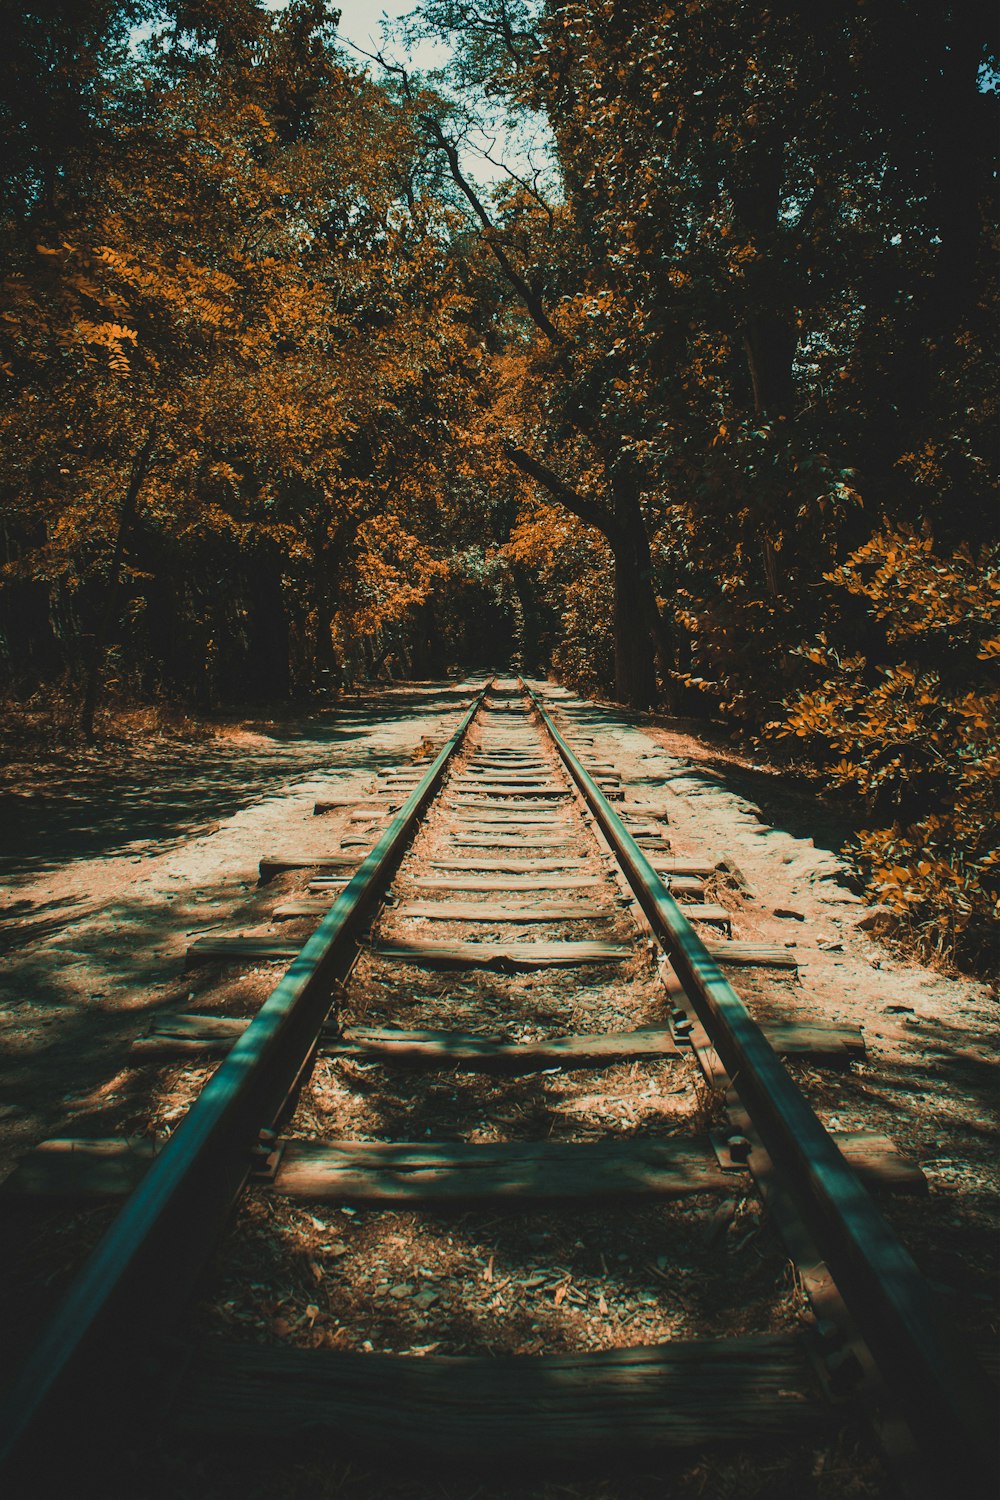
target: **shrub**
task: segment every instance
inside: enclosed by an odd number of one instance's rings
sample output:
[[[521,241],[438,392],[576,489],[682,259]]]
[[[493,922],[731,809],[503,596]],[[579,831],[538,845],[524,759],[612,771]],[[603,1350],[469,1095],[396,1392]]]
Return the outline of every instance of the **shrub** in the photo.
[[[825,579],[864,603],[867,620],[867,649],[841,654],[831,639],[833,625],[800,653],[821,672],[821,680],[786,703],[784,717],[766,727],[780,738],[797,740],[835,786],[854,787],[878,822],[860,836],[853,857],[868,880],[870,897],[888,906],[922,951],[973,959],[983,956],[1000,932],[1000,873],[998,783],[1000,776],[1000,694],[994,668],[1000,657],[1000,571],[996,554],[974,558],[967,548],[946,557],[936,553],[932,536],[892,527],[879,533]]]

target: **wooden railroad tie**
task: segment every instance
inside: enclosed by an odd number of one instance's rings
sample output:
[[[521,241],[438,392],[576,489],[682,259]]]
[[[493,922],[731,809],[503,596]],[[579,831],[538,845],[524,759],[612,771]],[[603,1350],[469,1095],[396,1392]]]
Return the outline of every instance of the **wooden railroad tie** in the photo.
[[[521,835],[517,837],[506,837],[499,832],[494,835],[482,834],[459,834],[450,838],[449,844],[456,849],[492,849],[500,851],[506,850],[527,849],[549,850],[556,848],[568,848],[582,836],[582,832],[568,836],[539,836]]]
[[[486,1463],[522,1474],[525,1463],[619,1461],[644,1454],[717,1445],[720,1441],[795,1440],[841,1425],[844,1415],[822,1397],[802,1335],[784,1334],[690,1341],[570,1354],[527,1356],[407,1356],[210,1343],[199,1348],[166,1419],[177,1435],[256,1442],[269,1432],[294,1445],[306,1441],[330,1447],[337,1454],[379,1451],[391,1431],[394,1454],[416,1460]]]
[[[426,967],[491,967],[511,970],[574,966],[598,963],[620,963],[633,955],[632,948],[605,942],[584,941],[484,943],[409,940],[378,943],[372,948],[375,955],[395,962],[416,964]]]
[[[398,800],[376,805],[370,805],[353,798],[348,800],[341,799],[329,800],[322,799],[314,802],[313,815],[322,815],[330,812],[351,810],[350,821],[375,821],[398,811],[402,804]]]
[[[458,814],[453,821],[462,831],[480,831],[495,832],[512,831],[522,828],[537,831],[548,829],[562,829],[568,831],[571,826],[567,819],[558,813],[525,810],[515,813],[497,813],[485,809],[450,809]]]
[[[451,1030],[350,1027],[341,1033],[332,1025],[321,1032],[321,1051],[327,1056],[435,1067],[458,1067],[465,1070],[527,1073],[553,1067],[581,1069],[678,1056],[685,1050],[668,1029],[656,1026],[603,1034],[577,1034],[528,1042],[512,1042],[501,1038]],[[155,1017],[146,1032],[132,1043],[131,1052],[145,1061],[187,1055],[224,1055],[250,1023],[247,1018],[174,1013]],[[828,1065],[843,1066],[866,1053],[860,1028],[807,1018],[762,1023],[762,1030],[777,1054]]]
[[[531,801],[561,800],[569,796],[569,788],[542,782],[494,784],[474,781],[448,783],[447,794],[457,799],[472,800],[488,799],[500,809],[519,799]]]
[[[266,882],[278,874],[288,871],[303,869],[331,870],[356,869],[358,864],[357,858],[342,854],[312,855],[294,855],[264,857],[259,860],[259,874],[261,882]]]
[[[577,903],[541,903],[516,908],[483,902],[418,901],[392,908],[392,914],[399,918],[472,922],[527,922],[573,920],[613,920],[618,913],[605,907]],[[330,909],[330,901],[319,898],[297,898],[276,908],[273,915],[276,920],[322,915]]]
[[[727,931],[731,929],[732,915],[726,908],[716,903],[698,902],[684,902],[680,908],[686,918],[690,921],[696,921],[724,927]],[[670,888],[673,894],[680,894],[680,889],[671,883]]]
[[[724,941],[713,941],[705,944],[707,951],[719,964],[728,964],[746,967],[755,966],[793,969],[798,967],[797,959],[793,951],[780,946]]]
[[[491,902],[431,901],[410,901],[393,909],[393,917],[408,919],[495,923],[548,922],[578,920],[604,921],[613,920],[618,916],[618,912],[605,906],[575,902],[549,902],[515,907]]]
[[[590,866],[581,866],[577,855],[553,858],[538,857],[527,859],[499,855],[493,856],[487,855],[454,859],[438,858],[428,862],[427,868],[436,871],[490,871],[537,874],[542,872],[566,870],[578,866],[583,874],[588,872]]]
[[[551,890],[592,888],[604,886],[605,882],[601,876],[549,874],[542,879],[515,875],[473,877],[456,874],[450,877],[412,877],[409,882],[415,889],[454,892],[547,892]]]
[[[451,800],[446,805],[455,811],[500,813],[505,815],[516,812],[527,812],[538,811],[541,804],[569,801],[569,793],[565,791],[535,793],[529,798],[508,798],[500,803],[494,798],[479,798],[459,792],[449,794]]]
[[[632,955],[632,948],[597,942],[524,943],[410,942],[376,945],[373,950],[379,957],[433,967],[440,966],[518,968],[535,968],[603,962],[621,962]],[[186,965],[189,969],[208,962],[267,962],[292,961],[300,951],[302,943],[280,937],[239,935],[200,936],[187,947]],[[722,941],[706,943],[707,952],[718,962],[746,966],[797,968],[795,953],[784,948]]]
[[[324,1056],[437,1068],[457,1067],[467,1071],[523,1074],[555,1067],[571,1069],[603,1068],[617,1063],[676,1057],[682,1052],[669,1030],[660,1027],[596,1035],[572,1035],[528,1042],[512,1042],[502,1038],[450,1030],[350,1027],[342,1033],[331,1026],[321,1033],[320,1049]],[[244,1018],[176,1014],[156,1018],[145,1034],[133,1042],[131,1052],[144,1060],[186,1055],[224,1055],[251,1022]]]
[[[630,1138],[580,1142],[400,1143],[283,1140],[274,1154],[275,1170],[260,1186],[277,1196],[322,1201],[401,1206],[505,1202],[522,1206],[544,1202],[677,1198],[704,1192],[728,1192],[746,1171],[723,1164],[709,1139]],[[135,1187],[162,1144],[145,1138],[64,1138],[47,1141],[26,1156],[3,1185],[3,1194],[12,1197],[102,1198],[126,1196]],[[832,1138],[861,1180],[870,1186],[895,1191],[926,1192],[926,1182],[920,1169],[898,1152],[890,1138],[871,1132],[831,1132]]]

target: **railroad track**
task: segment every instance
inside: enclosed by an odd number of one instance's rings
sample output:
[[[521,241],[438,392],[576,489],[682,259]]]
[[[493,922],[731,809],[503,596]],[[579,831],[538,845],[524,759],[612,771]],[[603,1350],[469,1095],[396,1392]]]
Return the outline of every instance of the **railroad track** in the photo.
[[[989,1424],[980,1380],[953,1351],[924,1282],[877,1209],[879,1193],[920,1190],[920,1173],[883,1137],[827,1134],[781,1061],[783,1055],[841,1067],[861,1048],[860,1037],[817,1021],[757,1026],[722,970],[790,963],[789,952],[733,942],[727,909],[705,896],[710,867],[672,857],[663,824],[632,806],[613,766],[518,681],[486,684],[433,758],[386,772],[343,847],[322,859],[268,855],[260,873],[306,883],[280,900],[268,933],[207,935],[190,946],[190,966],[290,964],[256,1015],[174,1014],[159,1019],[134,1049],[152,1067],[176,1058],[212,1072],[169,1138],[47,1141],[4,1184],[6,1199],[126,1200],[24,1367],[3,1411],[3,1473],[35,1494],[55,1446],[95,1474],[111,1445],[143,1428],[186,1443],[308,1441],[339,1455],[392,1456],[403,1463],[550,1466],[612,1463],[749,1441],[807,1445],[865,1420],[903,1491],[986,1493]],[[755,1267],[735,1273],[726,1247],[756,1240]],[[781,1282],[787,1259],[797,1267],[794,1295]],[[456,1275],[472,1294],[448,1297]]]

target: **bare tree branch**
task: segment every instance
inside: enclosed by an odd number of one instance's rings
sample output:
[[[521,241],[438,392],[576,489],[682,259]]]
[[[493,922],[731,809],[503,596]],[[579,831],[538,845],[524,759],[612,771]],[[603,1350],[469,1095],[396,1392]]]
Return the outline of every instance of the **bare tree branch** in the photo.
[[[467,200],[486,231],[486,242],[509,282],[517,292],[535,324],[554,347],[561,350],[565,348],[565,337],[549,318],[540,299],[522,275],[517,270],[498,241],[495,227],[480,198],[463,173],[456,146],[445,133],[439,121],[433,115],[422,115],[422,122],[431,137],[445,154],[453,180]]]

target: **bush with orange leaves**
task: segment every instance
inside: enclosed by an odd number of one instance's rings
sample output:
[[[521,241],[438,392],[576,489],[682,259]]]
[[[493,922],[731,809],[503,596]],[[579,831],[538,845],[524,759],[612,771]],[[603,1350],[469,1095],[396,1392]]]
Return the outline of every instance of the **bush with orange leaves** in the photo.
[[[1000,688],[995,670],[1000,657],[1000,557],[960,549],[948,558],[936,552],[932,536],[898,528],[882,530],[826,579],[864,603],[876,652],[840,654],[824,632],[801,653],[822,672],[822,680],[787,704],[785,718],[766,727],[781,739],[795,739],[835,785],[856,789],[879,822],[860,835],[854,858],[868,879],[870,897],[892,910],[898,930],[910,936],[922,952],[975,961],[987,955],[1000,930]]]

